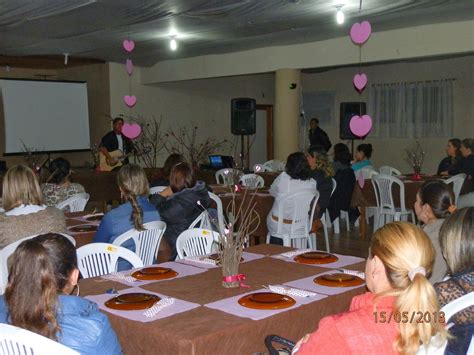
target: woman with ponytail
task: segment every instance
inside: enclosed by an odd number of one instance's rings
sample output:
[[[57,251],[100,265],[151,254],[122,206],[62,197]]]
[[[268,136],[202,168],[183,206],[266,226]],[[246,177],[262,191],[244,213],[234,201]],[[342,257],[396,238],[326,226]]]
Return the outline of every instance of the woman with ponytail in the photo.
[[[450,186],[441,181],[427,181],[420,188],[416,196],[416,201],[414,207],[415,212],[419,221],[423,223],[423,229],[433,243],[436,253],[433,271],[429,280],[433,283],[439,282],[446,276],[447,270],[446,262],[442,255],[439,240],[439,231],[446,217],[447,217],[457,209],[454,203],[454,195]]]
[[[117,179],[122,198],[122,204],[116,208],[107,213],[102,220],[94,237],[94,242],[112,243],[120,235],[132,229],[144,230],[143,223],[155,221],[160,221],[160,216],[155,207],[148,201],[149,185],[146,174],[139,165],[129,164],[122,167],[118,174]],[[121,245],[135,252],[134,241],[130,240]],[[119,259],[119,270],[125,270],[130,264]]]
[[[316,187],[319,193],[318,206],[319,208],[317,217],[321,218],[323,214],[329,206],[333,186],[332,179],[334,172],[333,167],[328,158],[327,151],[321,146],[311,146],[308,150],[307,158],[310,169],[310,175],[316,182]]]
[[[426,277],[431,273],[435,252],[430,240],[420,228],[407,222],[394,222],[386,225],[376,231],[373,236],[365,270],[366,285],[370,292],[354,297],[348,312],[324,318],[320,321],[318,330],[300,341],[295,348],[297,354],[365,354],[369,353],[390,354],[415,354],[421,346],[428,346],[432,336],[438,334],[441,341],[447,337],[443,321],[439,316],[439,307],[435,291]],[[419,323],[420,313],[424,318]],[[426,321],[429,315],[431,321]]]
[[[97,304],[76,296],[69,295],[77,288],[77,295],[79,290],[77,284],[79,273],[77,266],[77,258],[75,248],[70,241],[60,234],[48,233],[22,242],[10,258],[9,277],[5,295],[0,296],[0,323],[8,323],[47,337],[73,349],[83,354],[121,354],[121,348],[114,331],[111,327],[107,317],[99,311]]]

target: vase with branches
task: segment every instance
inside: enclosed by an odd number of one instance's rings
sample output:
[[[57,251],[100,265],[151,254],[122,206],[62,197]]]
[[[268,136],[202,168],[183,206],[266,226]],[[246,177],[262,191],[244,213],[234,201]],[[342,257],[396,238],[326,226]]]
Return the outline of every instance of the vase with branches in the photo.
[[[421,170],[424,160],[425,152],[420,142],[416,141],[414,145],[405,149],[406,155],[405,159],[412,167],[414,171],[413,180],[421,180]]]
[[[23,141],[21,141],[22,149],[23,153],[22,156],[28,166],[38,175],[41,169],[41,168],[45,163],[45,154],[40,152],[42,151],[27,146]]]

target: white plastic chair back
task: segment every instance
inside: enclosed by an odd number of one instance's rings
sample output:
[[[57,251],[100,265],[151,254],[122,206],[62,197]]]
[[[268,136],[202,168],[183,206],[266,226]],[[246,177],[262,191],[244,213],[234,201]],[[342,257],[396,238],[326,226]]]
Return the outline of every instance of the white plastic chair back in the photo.
[[[223,205],[221,200],[218,196],[211,192],[208,192],[210,199],[211,199],[216,203],[218,216],[218,221],[219,231],[220,233],[224,233],[225,225],[225,220],[223,210]]]
[[[199,228],[211,230],[213,229],[212,224],[210,220],[209,215],[207,211],[203,211],[190,225],[188,228],[189,229],[195,228]]]
[[[271,171],[268,166],[266,166],[263,164],[255,164],[253,168],[254,173],[261,172]]]
[[[380,174],[371,166],[367,166],[361,169],[360,170],[361,174],[362,173],[364,180],[372,178],[374,176]],[[358,172],[356,172],[356,175],[358,175]]]
[[[396,209],[392,192],[392,186],[394,183],[398,185],[400,190],[400,206],[402,211],[406,211],[405,204],[405,188],[403,182],[399,179],[393,176],[387,175],[382,175],[380,174],[372,177],[372,181],[374,184],[374,189],[376,193],[376,198],[379,209],[383,211],[388,211],[394,213]]]
[[[87,193],[81,193],[74,195],[62,202],[57,204],[55,208],[62,210],[67,207],[69,207],[69,212],[80,212],[84,211],[86,205],[90,197],[91,196]]]
[[[239,179],[243,174],[240,170],[231,168],[224,168],[226,169],[221,169],[216,172],[215,175],[216,183],[219,184],[231,185],[237,183]],[[239,178],[235,179],[237,175]]]
[[[8,245],[0,250],[0,295],[4,293],[6,286],[8,282],[8,276],[9,272],[8,267],[8,258],[14,253],[17,248],[23,241],[34,238],[39,235],[33,235],[21,239],[14,242]],[[59,233],[69,240],[76,247],[76,240],[71,236],[63,233]]]
[[[186,256],[190,256],[205,255],[211,254],[212,250],[213,243],[218,240],[219,234],[210,230],[199,228],[194,228],[183,231],[178,237],[176,243],[177,255],[178,253],[178,259],[182,259]]]
[[[398,169],[388,166],[383,166],[379,168],[379,172],[380,174],[389,175],[400,176],[401,174],[401,173]]]
[[[458,174],[449,178],[449,179],[444,180],[445,183],[449,185],[449,184],[453,184],[453,191],[455,199],[455,204],[457,204],[457,201],[459,197],[461,189],[466,178],[466,174],[462,173],[463,174]]]
[[[271,160],[269,161],[268,161],[263,164],[268,170],[269,171],[275,172],[279,172],[285,170],[285,163],[281,161],[275,160]]]
[[[115,245],[122,246],[127,240],[133,239],[135,246],[135,252],[140,258],[145,266],[154,264],[162,237],[166,229],[166,223],[161,221],[155,221],[151,222],[145,223],[142,226],[146,229],[143,231],[139,231],[135,229],[132,229],[122,234],[115,239],[113,243]]]
[[[160,193],[161,192],[167,188],[167,186],[154,186],[156,187],[151,187],[149,190],[149,194],[151,195]]]
[[[107,243],[92,243],[83,246],[77,249],[78,267],[84,279],[87,278],[99,276],[111,273],[117,271],[118,258],[122,258],[131,263],[133,268],[143,267],[143,263],[138,255],[128,249],[115,245]]]
[[[8,324],[0,324],[0,355],[28,355],[32,354],[37,355],[49,355],[53,354],[70,355],[79,355],[79,352],[76,351],[48,338],[27,330]]]
[[[264,186],[264,178],[256,174],[246,174],[241,177],[239,182],[244,186],[246,187],[253,188],[259,188]]]

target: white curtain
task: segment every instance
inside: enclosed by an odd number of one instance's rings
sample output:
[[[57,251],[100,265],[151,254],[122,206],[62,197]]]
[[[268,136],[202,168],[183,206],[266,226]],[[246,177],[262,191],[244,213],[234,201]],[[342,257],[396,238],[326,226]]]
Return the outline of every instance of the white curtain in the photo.
[[[388,137],[395,138],[445,137],[452,137],[453,127],[453,79],[419,82],[412,82],[385,84],[375,84],[370,86],[368,94],[368,114],[373,118],[373,128],[371,136],[382,138]]]

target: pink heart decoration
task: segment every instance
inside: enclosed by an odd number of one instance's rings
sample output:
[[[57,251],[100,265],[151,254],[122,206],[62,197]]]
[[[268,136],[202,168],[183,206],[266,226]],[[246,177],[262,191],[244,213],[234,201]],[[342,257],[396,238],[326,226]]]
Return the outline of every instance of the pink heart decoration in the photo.
[[[363,189],[365,184],[365,180],[363,175],[362,170],[359,170],[359,172],[357,178],[358,183],[361,189]]]
[[[353,83],[356,88],[359,92],[362,92],[366,86],[367,82],[367,78],[366,74],[362,73],[363,74],[356,74],[353,79]]]
[[[125,50],[126,51],[130,53],[131,52],[134,50],[135,44],[133,40],[129,40],[125,39],[123,42],[123,47]]]
[[[133,71],[133,64],[132,60],[128,59],[126,61],[126,70],[128,74],[128,75],[132,75]]]
[[[372,120],[370,116],[368,115],[364,115],[361,117],[357,115],[354,115],[351,119],[349,124],[351,132],[355,135],[359,137],[363,137],[367,135],[370,131],[372,127]]]
[[[351,38],[354,43],[360,45],[364,44],[367,41],[371,34],[371,26],[369,22],[368,21],[364,21],[361,23],[354,23],[351,28],[350,35]]]
[[[132,124],[126,123],[125,122],[122,128],[122,134],[131,139],[135,139],[136,138],[140,135],[142,130],[140,125],[135,123]]]
[[[133,107],[136,104],[137,100],[135,96],[134,95],[128,96],[130,95],[126,95],[124,96],[124,100],[125,104],[129,107]]]

